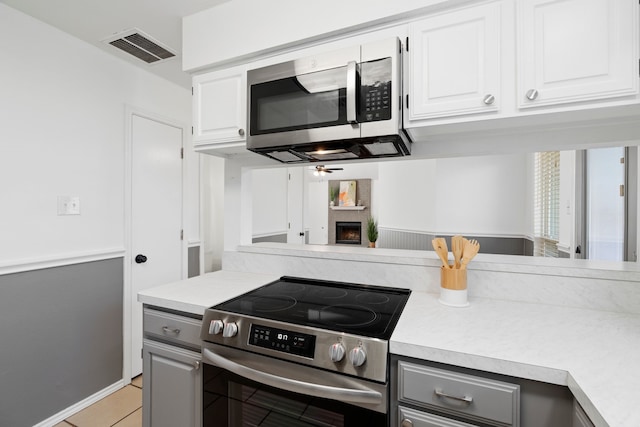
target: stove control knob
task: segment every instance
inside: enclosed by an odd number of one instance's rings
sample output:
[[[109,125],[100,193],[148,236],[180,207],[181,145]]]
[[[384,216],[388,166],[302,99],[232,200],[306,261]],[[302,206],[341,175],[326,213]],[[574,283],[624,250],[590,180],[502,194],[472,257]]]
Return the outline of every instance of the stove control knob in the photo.
[[[213,320],[210,322],[209,333],[209,334],[216,335],[222,332],[224,327],[223,321],[219,320]]]
[[[359,367],[363,365],[365,363],[366,359],[366,353],[362,347],[357,347],[350,351],[349,358],[351,362],[354,367]]]
[[[344,346],[340,343],[335,343],[331,345],[329,352],[330,357],[331,361],[335,363],[339,362],[343,359],[345,354],[345,350]]]
[[[236,336],[238,331],[238,327],[237,327],[236,323],[231,322],[224,325],[223,333],[223,337],[228,338]]]

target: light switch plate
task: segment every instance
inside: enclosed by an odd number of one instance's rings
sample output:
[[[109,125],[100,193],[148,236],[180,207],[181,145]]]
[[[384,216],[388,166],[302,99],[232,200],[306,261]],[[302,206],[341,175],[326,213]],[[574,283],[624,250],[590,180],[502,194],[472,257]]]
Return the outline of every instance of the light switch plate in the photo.
[[[80,215],[80,198],[77,196],[58,196],[57,201],[57,211],[58,215]]]

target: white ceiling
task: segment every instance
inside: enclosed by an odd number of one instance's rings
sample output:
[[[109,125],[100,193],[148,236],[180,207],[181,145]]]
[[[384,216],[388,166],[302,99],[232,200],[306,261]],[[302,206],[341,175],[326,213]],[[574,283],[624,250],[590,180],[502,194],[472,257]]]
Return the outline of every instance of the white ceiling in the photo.
[[[201,11],[230,0],[19,0],[0,0],[0,2],[34,17],[122,59],[138,66],[186,88],[191,88],[191,77],[182,70],[182,17]],[[178,54],[173,59],[154,65],[150,65],[111,46],[102,42],[103,39],[133,27],[137,28]]]

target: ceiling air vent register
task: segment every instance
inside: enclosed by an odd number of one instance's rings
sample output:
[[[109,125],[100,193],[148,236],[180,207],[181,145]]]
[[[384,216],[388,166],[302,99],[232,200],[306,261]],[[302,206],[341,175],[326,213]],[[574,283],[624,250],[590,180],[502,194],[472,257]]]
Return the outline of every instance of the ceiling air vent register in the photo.
[[[102,41],[131,55],[149,64],[154,64],[165,61],[176,56],[176,54],[148,35],[136,28],[134,28],[114,35]]]

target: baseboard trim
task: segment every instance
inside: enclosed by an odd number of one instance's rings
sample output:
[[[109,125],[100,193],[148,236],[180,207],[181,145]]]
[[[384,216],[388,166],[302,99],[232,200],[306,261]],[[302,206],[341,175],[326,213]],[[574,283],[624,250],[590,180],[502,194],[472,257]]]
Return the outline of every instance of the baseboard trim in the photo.
[[[20,259],[12,261],[0,263],[0,275],[3,275],[63,266],[110,259],[124,256],[125,252],[124,248],[107,248],[99,250],[55,255],[26,259]]]
[[[119,390],[125,386],[124,381],[121,380],[117,382],[73,405],[45,420],[33,426],[36,427],[52,427],[93,404],[107,396]]]

